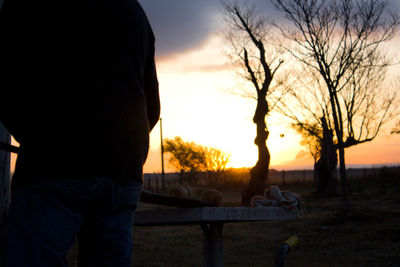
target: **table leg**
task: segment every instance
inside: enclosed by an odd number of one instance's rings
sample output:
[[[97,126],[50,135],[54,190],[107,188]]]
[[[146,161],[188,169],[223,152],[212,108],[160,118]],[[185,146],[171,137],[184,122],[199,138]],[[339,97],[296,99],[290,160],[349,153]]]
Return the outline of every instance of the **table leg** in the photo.
[[[209,224],[205,223],[201,223],[201,227],[203,231],[204,238],[203,243],[203,267],[223,267],[223,239],[222,235],[224,223],[220,222],[214,222]]]

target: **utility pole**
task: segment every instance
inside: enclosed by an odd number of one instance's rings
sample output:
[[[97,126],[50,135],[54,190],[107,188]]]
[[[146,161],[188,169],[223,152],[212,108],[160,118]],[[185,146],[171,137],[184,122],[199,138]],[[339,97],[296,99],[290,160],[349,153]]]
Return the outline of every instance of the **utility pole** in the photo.
[[[160,118],[160,131],[161,147],[161,157],[162,173],[162,188],[164,192],[166,190],[165,179],[164,162],[164,156],[163,158],[164,152],[163,139],[162,122],[162,118]]]

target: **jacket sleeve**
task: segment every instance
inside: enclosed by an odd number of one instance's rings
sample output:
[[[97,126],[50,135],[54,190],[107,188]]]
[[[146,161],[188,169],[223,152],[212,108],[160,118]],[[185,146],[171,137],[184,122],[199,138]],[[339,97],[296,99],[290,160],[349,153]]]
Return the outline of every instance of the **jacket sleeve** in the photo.
[[[155,51],[155,47],[154,42],[155,44],[154,36],[150,27],[150,34],[151,32],[150,41],[145,68],[144,81],[144,89],[146,97],[147,105],[147,114],[150,130],[152,130],[157,123],[160,117],[160,108],[159,87],[154,55]]]

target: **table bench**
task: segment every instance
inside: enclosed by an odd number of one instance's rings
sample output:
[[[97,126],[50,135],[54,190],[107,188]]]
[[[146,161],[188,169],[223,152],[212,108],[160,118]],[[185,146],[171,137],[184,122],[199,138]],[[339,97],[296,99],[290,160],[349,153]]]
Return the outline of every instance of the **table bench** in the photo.
[[[296,220],[300,217],[298,209],[288,210],[281,207],[203,207],[199,208],[162,209],[137,211],[135,214],[135,221],[134,225],[139,226],[185,225],[190,224],[199,224],[203,231],[203,265],[206,267],[215,267],[223,266],[223,229],[224,223],[259,221],[273,221]]]

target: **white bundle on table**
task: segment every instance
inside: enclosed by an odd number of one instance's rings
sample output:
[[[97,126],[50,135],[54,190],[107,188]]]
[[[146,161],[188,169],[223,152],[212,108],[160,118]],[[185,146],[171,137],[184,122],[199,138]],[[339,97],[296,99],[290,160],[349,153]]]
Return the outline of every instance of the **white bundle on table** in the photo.
[[[297,207],[301,215],[304,211],[304,204],[303,200],[300,195],[289,191],[281,191],[278,186],[272,186],[266,190],[264,196],[257,195],[252,197],[250,204],[253,207],[271,206],[276,207],[282,207],[288,210],[291,210]]]

